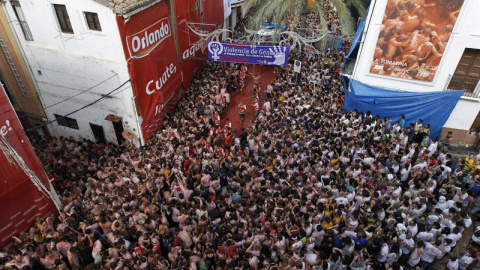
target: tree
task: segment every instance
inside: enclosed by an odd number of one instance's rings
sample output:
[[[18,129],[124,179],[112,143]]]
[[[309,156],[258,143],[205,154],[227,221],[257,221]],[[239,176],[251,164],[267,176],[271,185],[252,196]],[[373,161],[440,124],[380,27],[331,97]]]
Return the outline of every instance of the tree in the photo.
[[[356,27],[356,22],[351,14],[350,10],[354,8],[361,17],[366,16],[366,11],[364,3],[364,0],[246,0],[242,6],[242,12],[248,12],[253,6],[254,8],[252,18],[249,23],[249,28],[254,29],[259,27],[259,25],[267,21],[286,22],[291,19],[294,23],[302,18],[308,11],[317,12],[319,20],[318,25],[324,30],[328,30],[326,13],[324,7],[324,3],[330,2],[335,9],[341,31],[343,35],[353,35]]]

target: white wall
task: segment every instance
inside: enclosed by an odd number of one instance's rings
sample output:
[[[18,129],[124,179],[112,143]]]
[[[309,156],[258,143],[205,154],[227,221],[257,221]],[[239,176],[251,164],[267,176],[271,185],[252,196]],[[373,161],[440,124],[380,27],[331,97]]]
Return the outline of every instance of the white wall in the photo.
[[[369,71],[383,18],[387,0],[373,0],[370,6],[371,11],[366,20],[366,27],[363,36],[363,41],[359,49],[359,53],[354,71],[353,78],[355,79],[375,86],[398,89],[409,91],[439,91],[444,89],[449,79],[449,75],[453,74],[465,48],[469,48],[480,49],[480,1],[476,0],[465,0],[456,24],[433,82],[423,82],[416,80],[401,79],[389,76],[371,75]]]
[[[228,19],[232,12],[230,1],[231,0],[223,0],[224,14],[224,20]]]
[[[444,127],[464,130],[468,130],[472,125],[480,109],[480,100],[463,98],[460,99],[446,123],[445,122]]]
[[[237,12],[241,12],[237,10],[241,9],[239,8],[241,7],[232,7],[232,12],[230,17],[231,21],[231,25],[232,29],[234,29],[237,23]]]
[[[91,0],[37,0],[33,1],[21,1],[22,9],[35,41],[25,41],[21,37],[21,44],[32,72],[49,120],[55,119],[53,114],[65,115],[100,98],[102,94],[112,91],[130,78],[114,13],[108,8]],[[136,119],[132,98],[133,93],[128,82],[124,87],[112,94],[113,98],[105,99],[89,107],[70,116],[78,121],[79,130],[72,129],[60,126],[56,123],[48,125],[54,136],[72,136],[77,139],[83,138],[94,139],[93,133],[90,128],[89,123],[103,126],[107,141],[116,142],[112,123],[103,119],[110,113],[122,117],[125,130],[129,130],[140,137],[140,132]],[[54,9],[52,4],[65,4],[75,34],[66,34],[61,32]],[[98,14],[102,32],[89,30],[86,23],[83,12],[94,12]],[[5,6],[11,18],[16,18],[9,3]],[[18,25],[14,27],[19,36],[23,36],[21,30]],[[88,89],[85,93],[72,97]],[[57,105],[53,104],[63,101]]]

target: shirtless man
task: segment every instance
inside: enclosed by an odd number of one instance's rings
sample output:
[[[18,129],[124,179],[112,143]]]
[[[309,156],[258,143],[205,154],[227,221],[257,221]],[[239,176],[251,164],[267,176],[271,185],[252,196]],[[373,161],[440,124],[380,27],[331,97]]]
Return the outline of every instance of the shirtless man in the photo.
[[[440,35],[439,36],[441,41],[445,43],[447,43],[453,30],[453,26],[452,24],[448,24],[444,26],[445,33]]]
[[[400,35],[396,35],[390,39],[387,46],[387,50],[385,54],[385,58],[389,60],[392,60],[394,56],[399,49],[399,47],[403,47],[404,46],[408,43],[408,39],[406,35],[402,34]]]
[[[432,54],[431,55],[427,60],[426,63],[427,66],[438,66],[439,63],[442,57],[445,48],[444,46],[437,49],[432,43],[428,42],[427,44],[431,49]]]
[[[403,18],[405,25],[404,31],[407,33],[411,32],[420,25],[423,12],[423,10],[422,9],[418,9],[413,15],[410,15],[410,14],[407,10],[399,12],[399,17]]]
[[[385,21],[384,22],[380,31],[381,35],[387,38],[390,36],[395,34],[396,33],[401,33],[405,26],[405,22],[403,20],[396,18],[394,19],[389,19]]]
[[[426,61],[427,57],[428,57],[432,50],[431,48],[433,47],[433,44],[429,42],[424,43],[426,44],[421,44],[418,48],[413,54],[418,57],[419,61],[421,62]],[[432,46],[427,45],[430,44],[432,45]]]
[[[403,48],[403,53],[412,53],[416,50],[418,49],[421,44],[424,44],[430,40],[429,37],[429,30],[425,29],[427,30],[425,30],[421,32],[418,30],[414,31],[408,43],[404,49]]]

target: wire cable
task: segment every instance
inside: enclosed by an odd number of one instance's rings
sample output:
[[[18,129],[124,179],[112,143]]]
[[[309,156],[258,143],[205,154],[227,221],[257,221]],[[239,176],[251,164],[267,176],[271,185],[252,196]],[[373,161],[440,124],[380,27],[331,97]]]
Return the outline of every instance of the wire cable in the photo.
[[[17,132],[10,134],[5,138],[9,138],[15,136],[19,134],[23,131],[26,132],[31,131],[37,129],[41,127],[45,127],[53,123],[58,121],[60,119],[64,118],[82,110],[91,106],[109,97],[109,95],[118,90],[124,86],[129,82],[130,82],[130,78],[123,83],[122,84],[106,94],[100,98],[88,104],[65,115],[50,121],[42,125],[37,126],[27,129],[23,129]]]
[[[102,84],[109,80],[117,75],[118,74],[114,74],[114,75],[95,85],[77,94],[63,100],[54,104],[48,106],[44,108],[44,110],[52,107],[62,103],[80,95]]]

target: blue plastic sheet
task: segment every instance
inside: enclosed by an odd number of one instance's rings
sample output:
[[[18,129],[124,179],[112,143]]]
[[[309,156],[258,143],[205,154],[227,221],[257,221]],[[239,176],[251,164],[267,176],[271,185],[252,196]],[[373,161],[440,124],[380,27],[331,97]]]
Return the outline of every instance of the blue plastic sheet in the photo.
[[[344,109],[351,111],[355,110],[365,113],[369,110],[372,114],[392,119],[394,122],[398,120],[402,114],[405,115],[405,126],[415,122],[419,119],[423,119],[423,125],[430,124],[431,128],[431,137],[440,136],[442,127],[445,123],[462,95],[463,91],[445,91],[423,92],[394,91],[367,85],[357,81],[344,78],[345,98]],[[350,91],[347,90],[350,86]]]
[[[357,47],[360,43],[362,39],[363,32],[365,27],[365,18],[363,18],[360,22],[358,26],[357,30],[354,37],[352,41],[351,47],[349,52],[347,55],[345,60],[350,58],[352,54]]]

